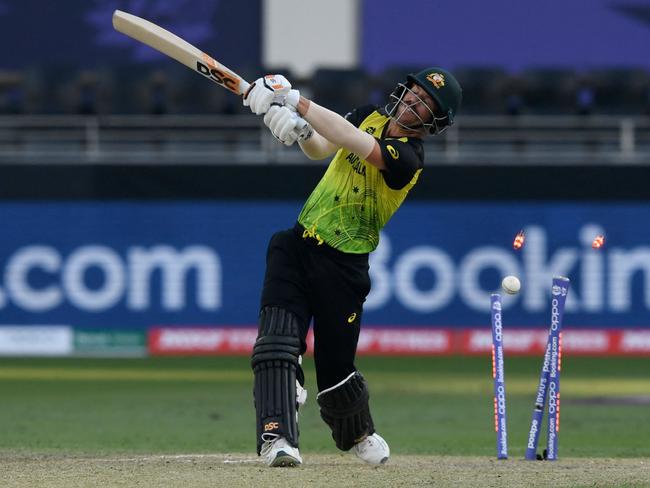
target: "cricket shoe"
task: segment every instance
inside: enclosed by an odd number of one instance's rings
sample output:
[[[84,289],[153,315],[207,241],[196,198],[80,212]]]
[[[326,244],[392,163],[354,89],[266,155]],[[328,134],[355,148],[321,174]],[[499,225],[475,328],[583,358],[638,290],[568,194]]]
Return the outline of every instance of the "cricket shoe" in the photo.
[[[367,463],[377,465],[386,463],[390,455],[390,450],[388,444],[377,432],[366,437],[365,439],[353,446],[352,451],[361,459]]]
[[[262,435],[263,442],[260,453],[265,463],[271,467],[295,467],[303,463],[298,449],[294,447],[283,437],[276,434],[266,433]]]

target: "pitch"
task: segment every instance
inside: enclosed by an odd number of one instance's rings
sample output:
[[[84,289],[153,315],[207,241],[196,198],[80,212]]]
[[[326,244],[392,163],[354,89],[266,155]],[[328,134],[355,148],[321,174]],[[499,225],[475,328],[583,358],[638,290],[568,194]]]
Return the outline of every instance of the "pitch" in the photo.
[[[390,443],[393,455],[388,465],[377,468],[364,465],[351,454],[337,451],[316,409],[313,372],[310,358],[305,359],[309,397],[300,417],[301,451],[306,465],[292,470],[265,468],[254,455],[254,422],[252,398],[252,377],[247,358],[149,358],[120,360],[98,359],[0,359],[0,384],[3,394],[0,411],[0,486],[160,486],[164,485],[213,486],[250,486],[264,482],[266,486],[348,485],[351,479],[358,486],[511,486],[542,485],[649,486],[650,426],[647,421],[650,385],[646,372],[648,359],[567,357],[563,362],[562,420],[558,462],[530,462],[522,461],[539,368],[539,358],[507,357],[510,460],[497,461],[492,405],[491,361],[488,356],[475,357],[359,358],[358,365],[369,380],[372,410],[379,430]]]

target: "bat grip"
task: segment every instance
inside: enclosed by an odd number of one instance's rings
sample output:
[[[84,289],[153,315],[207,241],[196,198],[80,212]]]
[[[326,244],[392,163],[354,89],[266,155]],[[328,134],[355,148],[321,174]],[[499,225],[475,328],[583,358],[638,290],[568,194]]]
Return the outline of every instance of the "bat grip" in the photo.
[[[255,85],[254,84],[250,84],[246,81],[242,79],[240,82],[240,89],[241,93],[240,93],[245,100]]]

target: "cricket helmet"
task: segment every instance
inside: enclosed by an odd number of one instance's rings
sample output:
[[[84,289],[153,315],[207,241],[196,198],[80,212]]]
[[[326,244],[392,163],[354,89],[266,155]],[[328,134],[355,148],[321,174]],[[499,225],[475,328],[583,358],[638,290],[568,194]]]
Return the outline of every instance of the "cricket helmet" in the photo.
[[[393,104],[387,104],[386,111],[400,125],[408,129],[414,129],[400,123],[394,116],[406,92],[415,84],[422,88],[436,102],[436,111],[431,113],[431,122],[422,121],[421,125],[431,134],[439,134],[452,125],[462,100],[462,88],[454,76],[447,70],[437,67],[431,67],[414,74],[408,74],[406,84],[400,83],[390,96]]]

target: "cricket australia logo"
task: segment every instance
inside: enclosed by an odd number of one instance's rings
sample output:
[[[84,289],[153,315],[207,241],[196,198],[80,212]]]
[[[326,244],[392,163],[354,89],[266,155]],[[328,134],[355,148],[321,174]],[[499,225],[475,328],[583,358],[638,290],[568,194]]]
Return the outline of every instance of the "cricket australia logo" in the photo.
[[[433,86],[437,89],[439,89],[445,86],[445,80],[443,75],[439,73],[431,73],[426,76],[427,80],[431,82]]]

